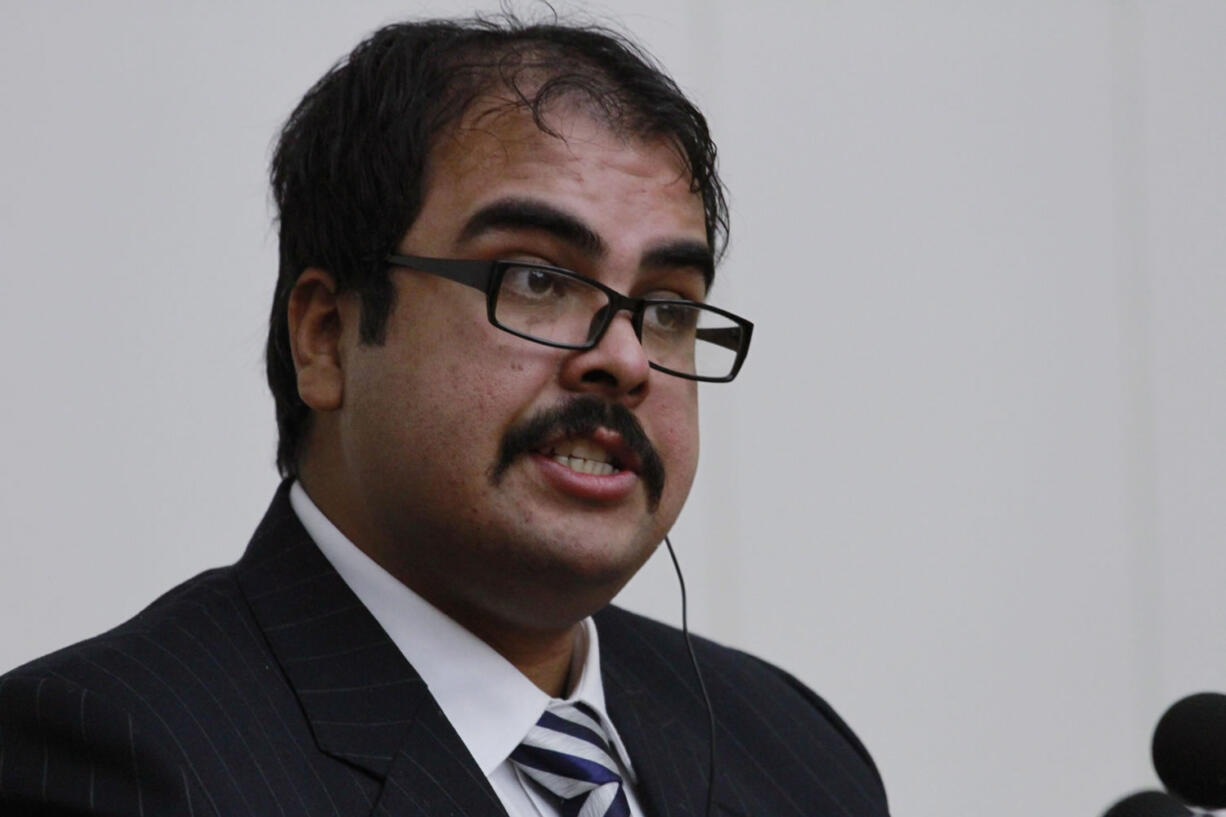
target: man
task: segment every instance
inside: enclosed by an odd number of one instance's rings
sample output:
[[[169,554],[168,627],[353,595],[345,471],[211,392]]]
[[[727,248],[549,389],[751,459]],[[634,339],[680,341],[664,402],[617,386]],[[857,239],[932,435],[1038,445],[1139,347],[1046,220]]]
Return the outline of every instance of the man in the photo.
[[[141,814],[650,815],[884,815],[885,795],[872,761],[852,733],[820,699],[777,668],[705,641],[695,644],[702,680],[692,672],[681,633],[606,605],[664,538],[686,498],[697,463],[697,382],[731,380],[745,358],[750,322],[705,303],[727,221],[706,122],[674,85],[628,43],[597,29],[466,21],[399,24],[374,33],[308,93],[283,130],[271,171],[281,219],[281,269],[270,322],[268,369],[280,427],[279,466],[286,480],[238,564],[190,579],[118,629],[24,666],[0,681],[0,812]]]

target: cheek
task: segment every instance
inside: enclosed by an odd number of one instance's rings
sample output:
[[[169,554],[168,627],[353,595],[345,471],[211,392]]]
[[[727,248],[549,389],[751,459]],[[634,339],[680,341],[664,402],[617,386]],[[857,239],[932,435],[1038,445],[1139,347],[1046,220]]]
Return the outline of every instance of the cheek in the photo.
[[[671,486],[688,489],[696,470],[699,452],[699,432],[696,399],[688,395],[686,399],[677,401],[676,408],[662,417],[663,421],[655,441],[668,471],[668,481]]]
[[[466,303],[446,304],[415,324],[405,336],[405,345],[413,359],[413,378],[420,390],[417,398],[425,402],[440,404],[446,413],[455,415],[487,410],[501,387],[498,382],[498,362],[504,354],[491,334],[498,331],[486,322],[481,315],[472,314]]]
[[[419,364],[414,381],[418,394],[407,397],[429,407],[427,414],[449,429],[450,435],[474,456],[494,457],[506,431],[534,407],[555,377],[558,355],[548,348],[520,340],[482,321],[455,321],[446,326],[446,343],[433,343],[433,351]]]

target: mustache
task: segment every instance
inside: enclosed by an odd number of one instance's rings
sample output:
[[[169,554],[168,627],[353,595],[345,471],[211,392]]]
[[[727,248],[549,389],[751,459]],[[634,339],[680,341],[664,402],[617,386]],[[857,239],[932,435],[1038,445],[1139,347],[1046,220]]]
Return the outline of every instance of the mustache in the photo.
[[[516,458],[535,451],[551,440],[560,437],[575,437],[591,435],[598,428],[607,428],[619,434],[625,444],[639,459],[638,475],[643,481],[646,492],[649,511],[654,512],[659,505],[665,484],[665,469],[661,458],[632,412],[621,404],[607,402],[593,396],[582,396],[549,408],[543,409],[508,431],[503,438],[498,461],[491,474],[491,482],[497,484]]]

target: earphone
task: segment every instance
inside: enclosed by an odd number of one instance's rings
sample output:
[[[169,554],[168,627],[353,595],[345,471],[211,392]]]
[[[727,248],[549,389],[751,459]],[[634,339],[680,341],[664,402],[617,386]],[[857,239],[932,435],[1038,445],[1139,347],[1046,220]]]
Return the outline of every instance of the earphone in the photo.
[[[709,770],[706,805],[704,813],[707,817],[711,817],[712,812],[715,777],[715,721],[713,708],[696,656],[688,628],[686,587],[676,554],[667,534],[664,538],[679,584],[681,599],[682,632],[702,697],[707,711],[709,736],[708,746],[709,756]]]

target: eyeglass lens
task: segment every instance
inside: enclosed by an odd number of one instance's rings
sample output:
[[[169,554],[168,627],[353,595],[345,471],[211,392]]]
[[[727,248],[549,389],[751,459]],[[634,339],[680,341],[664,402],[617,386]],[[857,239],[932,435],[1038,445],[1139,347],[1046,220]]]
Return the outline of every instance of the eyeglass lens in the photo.
[[[605,292],[580,279],[545,268],[529,266],[511,266],[504,270],[498,292],[494,315],[495,320],[506,328],[542,341],[579,347],[589,343],[604,321],[610,298]],[[681,373],[706,377],[723,377],[732,371],[742,342],[743,331],[735,321],[703,307],[682,302],[647,303],[643,314],[641,342],[649,360],[661,367]]]

